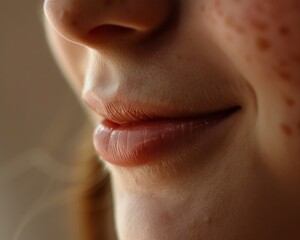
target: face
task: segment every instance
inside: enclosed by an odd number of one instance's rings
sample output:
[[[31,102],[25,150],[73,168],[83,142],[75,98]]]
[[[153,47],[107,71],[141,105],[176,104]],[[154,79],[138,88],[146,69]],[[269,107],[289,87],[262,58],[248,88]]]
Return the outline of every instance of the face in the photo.
[[[46,0],[44,5],[48,38],[56,58],[71,85],[93,113],[95,127],[94,144],[99,155],[110,171],[113,182],[116,226],[120,240],[147,239],[288,239],[300,239],[299,221],[300,211],[299,201],[300,173],[300,2],[296,0],[227,0],[198,0],[118,0]]]

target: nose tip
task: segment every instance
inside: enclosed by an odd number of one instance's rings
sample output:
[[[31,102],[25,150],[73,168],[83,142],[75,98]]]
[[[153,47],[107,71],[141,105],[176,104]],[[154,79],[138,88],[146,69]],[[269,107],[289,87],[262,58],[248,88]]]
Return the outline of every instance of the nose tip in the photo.
[[[91,45],[101,42],[108,38],[118,38],[122,35],[134,32],[137,32],[142,34],[151,32],[159,28],[167,19],[170,13],[172,0],[46,0],[44,4],[44,10],[46,17],[49,22],[56,30],[58,32],[66,38],[81,45]]]

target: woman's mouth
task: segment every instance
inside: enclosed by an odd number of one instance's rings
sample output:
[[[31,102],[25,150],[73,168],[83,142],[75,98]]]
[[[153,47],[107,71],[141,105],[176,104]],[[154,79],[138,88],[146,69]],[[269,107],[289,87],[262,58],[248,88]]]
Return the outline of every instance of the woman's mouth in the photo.
[[[198,116],[173,118],[160,118],[140,120],[124,123],[116,123],[107,119],[100,123],[97,127],[94,134],[94,145],[99,156],[104,160],[111,164],[126,167],[134,167],[152,163],[183,149],[196,142],[200,142],[204,144],[210,144],[207,139],[214,129],[224,121],[238,111],[241,107],[235,106],[223,110]]]

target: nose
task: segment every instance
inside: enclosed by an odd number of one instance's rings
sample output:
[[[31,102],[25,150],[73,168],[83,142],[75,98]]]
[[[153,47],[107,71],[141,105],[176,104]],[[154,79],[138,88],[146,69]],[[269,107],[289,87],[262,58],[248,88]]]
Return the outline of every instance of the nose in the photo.
[[[172,6],[175,0],[45,0],[44,7],[44,11],[47,19],[54,29],[70,41],[93,48],[96,45],[106,42],[113,42],[125,36],[132,38],[132,36],[144,36],[162,27],[167,21],[171,14]]]

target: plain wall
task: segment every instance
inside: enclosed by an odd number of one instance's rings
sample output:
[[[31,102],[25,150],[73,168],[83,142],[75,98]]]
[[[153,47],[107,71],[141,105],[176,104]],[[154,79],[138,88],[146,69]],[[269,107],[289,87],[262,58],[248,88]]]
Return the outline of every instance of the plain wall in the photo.
[[[64,197],[70,187],[69,178],[70,173],[68,167],[73,162],[66,158],[73,146],[71,140],[82,126],[84,122],[83,114],[74,96],[56,67],[48,50],[42,27],[41,12],[42,1],[6,0],[1,0],[0,5],[0,239],[11,240],[20,229],[20,240],[73,240],[77,238],[72,234],[73,230],[67,215],[67,208],[71,200]]]

